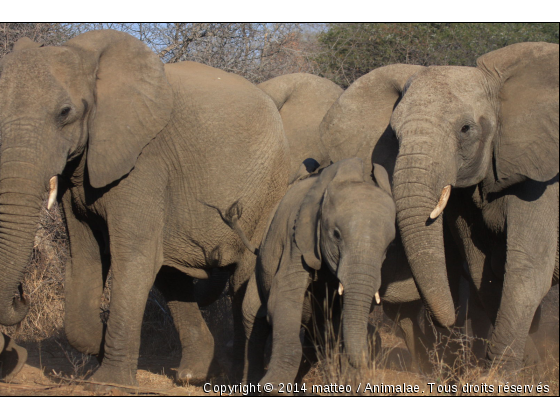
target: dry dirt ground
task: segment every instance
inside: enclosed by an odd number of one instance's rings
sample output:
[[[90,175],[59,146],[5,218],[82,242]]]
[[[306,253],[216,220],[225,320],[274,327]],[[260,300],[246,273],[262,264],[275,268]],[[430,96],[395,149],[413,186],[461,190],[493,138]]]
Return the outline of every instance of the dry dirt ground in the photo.
[[[543,361],[539,367],[515,377],[503,377],[495,370],[485,371],[463,350],[455,365],[439,360],[439,356],[433,355],[433,372],[428,375],[415,374],[410,363],[411,359],[403,340],[396,331],[394,326],[379,312],[374,313],[372,321],[378,325],[382,340],[382,351],[374,368],[350,375],[345,375],[336,356],[328,356],[312,368],[303,379],[307,389],[307,394],[322,395],[348,395],[347,390],[351,388],[351,394],[372,395],[543,395],[559,395],[558,304],[558,291],[545,304],[543,322],[539,331],[533,338],[538,345]],[[179,385],[174,380],[175,369],[180,363],[180,348],[176,334],[171,326],[145,319],[138,374],[139,388],[116,388],[105,394],[96,393],[83,389],[88,377],[98,366],[95,358],[82,355],[71,348],[61,333],[41,341],[18,342],[28,349],[29,355],[26,365],[11,383],[0,383],[0,396],[91,396],[95,395],[190,396],[220,395],[216,393],[205,393],[201,386]],[[228,352],[227,342],[232,336],[222,333],[222,338],[217,340],[216,347],[221,358]],[[521,393],[503,388],[509,380],[508,385],[533,385],[533,388],[523,388]],[[373,385],[404,385],[419,386],[407,389],[388,388],[374,389]],[[224,327],[223,319],[208,321],[213,331]],[[213,384],[228,384],[227,379],[222,377],[214,380]],[[350,386],[342,392],[330,384]],[[462,388],[467,384],[478,384],[480,388]],[[328,387],[312,389],[313,385],[328,385]],[[482,384],[494,386],[493,392]],[[541,388],[537,389],[540,381]]]

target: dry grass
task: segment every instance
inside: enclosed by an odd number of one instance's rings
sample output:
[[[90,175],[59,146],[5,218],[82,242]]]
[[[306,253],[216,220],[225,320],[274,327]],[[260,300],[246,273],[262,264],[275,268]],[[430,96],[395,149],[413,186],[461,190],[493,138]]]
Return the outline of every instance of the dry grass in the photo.
[[[40,341],[57,335],[63,329],[64,313],[64,286],[65,264],[69,254],[68,247],[68,241],[62,218],[57,208],[48,213],[44,205],[40,215],[40,220],[36,236],[31,260],[25,272],[23,286],[24,292],[30,300],[30,309],[28,315],[18,326],[10,327],[4,327],[0,326],[0,330],[20,341]]]
[[[537,369],[528,369],[515,376],[504,376],[498,368],[484,369],[478,356],[472,353],[472,340],[456,330],[449,338],[441,337],[430,351],[431,373],[416,373],[411,365],[411,358],[395,325],[384,317],[380,308],[372,314],[370,321],[381,337],[382,347],[369,367],[358,372],[348,365],[334,334],[330,332],[325,343],[316,343],[319,360],[303,378],[308,392],[313,392],[312,385],[338,384],[351,386],[351,394],[384,395],[559,395],[558,330],[558,285],[544,299],[541,329],[532,336],[539,348],[542,362]],[[42,210],[31,261],[25,274],[24,290],[31,303],[29,314],[18,327],[0,327],[0,331],[7,333],[28,349],[30,356],[27,365],[12,384],[0,384],[0,395],[94,395],[83,389],[83,383],[98,366],[96,359],[78,352],[69,345],[63,333],[64,313],[64,281],[65,263],[68,256],[68,241],[61,217],[56,207],[52,212]],[[150,292],[143,323],[138,378],[140,388],[133,390],[114,390],[111,395],[130,393],[140,395],[205,395],[201,387],[177,385],[172,378],[181,358],[181,346],[169,310],[161,294],[155,289]],[[232,339],[231,302],[225,290],[222,298],[202,311],[215,338],[219,358],[227,359]],[[100,311],[103,320],[109,315],[110,288],[111,280],[109,276]],[[405,384],[418,387],[416,392],[406,393],[394,388],[373,388],[382,385]],[[532,389],[526,388],[522,394],[506,392],[504,385],[533,385]],[[320,395],[347,395],[346,388],[343,393],[325,387],[314,390]],[[538,383],[548,386],[548,392],[537,388]],[[479,385],[478,389],[466,385]]]
[[[364,364],[370,367],[358,371],[350,366],[341,351],[340,341],[332,342],[317,347],[319,361],[301,381],[306,384],[307,392],[314,392],[320,395],[365,395],[392,396],[396,395],[439,396],[451,395],[460,396],[560,396],[559,381],[558,329],[558,287],[555,287],[544,301],[545,321],[541,325],[540,331],[532,336],[539,348],[541,359],[539,366],[524,369],[516,374],[507,374],[496,366],[486,369],[481,356],[473,353],[473,339],[465,334],[459,329],[452,330],[450,335],[443,335],[439,332],[433,348],[428,349],[431,367],[431,372],[418,373],[411,364],[411,359],[403,340],[397,331],[396,325],[386,319],[378,311],[370,321],[376,324],[376,329],[382,339],[382,350],[375,355],[374,360],[365,360]],[[346,386],[344,392],[330,384]],[[312,385],[330,385],[323,388]]]

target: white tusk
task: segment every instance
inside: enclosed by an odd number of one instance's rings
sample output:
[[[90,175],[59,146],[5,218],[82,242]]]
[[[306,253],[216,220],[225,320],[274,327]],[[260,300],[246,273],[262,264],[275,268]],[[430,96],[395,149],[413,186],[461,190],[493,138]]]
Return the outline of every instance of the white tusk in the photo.
[[[339,285],[338,290],[339,295],[342,296],[343,294],[344,288],[342,283],[340,281]]]
[[[47,208],[49,210],[51,209],[57,198],[58,182],[58,177],[55,175],[50,179],[49,184],[50,189],[49,194]]]
[[[447,203],[450,196],[451,189],[451,185],[448,185],[443,188],[439,201],[437,205],[430,215],[431,220],[432,219],[436,219],[443,211],[446,206]]]
[[[378,291],[377,293],[376,291],[375,295],[375,299],[377,304],[379,305],[381,303],[381,299]]]

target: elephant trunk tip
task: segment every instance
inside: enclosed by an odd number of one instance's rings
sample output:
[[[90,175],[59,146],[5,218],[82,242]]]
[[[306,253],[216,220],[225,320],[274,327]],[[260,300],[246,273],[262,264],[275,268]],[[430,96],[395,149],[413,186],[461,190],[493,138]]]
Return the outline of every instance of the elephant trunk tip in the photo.
[[[7,326],[12,326],[20,323],[28,313],[30,305],[28,297],[24,292],[21,283],[17,287],[17,292],[5,305],[0,303],[0,325]]]
[[[452,327],[455,323],[456,318],[454,308],[451,311],[447,308],[442,308],[442,310],[429,310],[430,314],[431,314],[434,321],[437,325],[441,327],[446,328]]]

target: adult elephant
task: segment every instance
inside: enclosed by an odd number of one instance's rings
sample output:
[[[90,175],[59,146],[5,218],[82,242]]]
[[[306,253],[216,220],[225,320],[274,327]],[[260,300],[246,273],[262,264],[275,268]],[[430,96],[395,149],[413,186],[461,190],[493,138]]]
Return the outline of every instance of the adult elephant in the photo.
[[[399,99],[399,89],[413,74],[423,68],[422,66],[396,64],[374,70],[358,79],[336,100],[325,116],[320,125],[320,137],[323,148],[328,152],[329,158],[334,162],[353,157],[360,157],[364,163],[364,176],[371,176],[374,163],[385,167],[391,183],[393,178],[394,167],[399,148],[389,124],[394,103]],[[412,368],[427,371],[430,367],[426,348],[432,348],[433,340],[426,337],[418,323],[418,318],[423,309],[398,230],[395,239],[388,249],[386,258],[382,267],[382,282],[380,293],[384,311],[401,329],[412,358]],[[447,263],[451,278],[451,288],[455,301],[459,301],[459,288],[462,272],[457,248],[447,245]]]
[[[290,150],[290,180],[297,178],[300,169],[303,161],[307,173],[316,169],[316,163],[323,167],[330,163],[329,154],[322,146],[320,140],[319,127],[322,120],[331,106],[343,92],[342,88],[327,79],[304,73],[295,73],[277,77],[257,85],[272,98],[280,113],[283,123]]]
[[[243,217],[238,221],[253,240],[258,241],[264,229],[262,218],[280,198],[287,187],[286,143],[279,114],[270,98],[245,79],[198,63],[184,62],[165,66],[147,46],[131,35],[109,30],[87,32],[58,47],[40,47],[29,40],[18,41],[13,52],[2,59],[0,83],[0,124],[2,131],[0,166],[0,324],[14,325],[26,315],[27,305],[20,295],[23,271],[30,256],[42,201],[49,190],[49,208],[55,200],[61,201],[69,236],[71,258],[68,263],[65,287],[66,316],[65,329],[69,342],[81,352],[103,355],[103,361],[93,377],[93,381],[135,385],[142,318],[148,294],[159,272],[158,281],[174,269],[169,281],[177,282],[176,271],[200,279],[208,278],[212,268],[235,268],[232,287],[237,292],[251,273],[255,259],[225,222],[222,215],[235,203],[243,204]],[[196,302],[180,301],[170,306],[181,336],[197,335],[203,322]],[[99,317],[100,300],[109,266],[113,275],[109,318],[105,329]],[[197,340],[190,340],[192,358],[203,358],[206,350],[196,347]],[[187,363],[184,352],[180,370]]]
[[[386,158],[376,157],[376,149],[385,143],[392,143],[391,156],[385,164],[393,165],[393,193],[397,207],[397,220],[407,257],[422,297],[436,321],[443,325],[452,325],[456,317],[445,267],[443,223],[441,214],[449,198],[446,215],[455,240],[468,264],[470,274],[494,326],[487,357],[489,361],[513,369],[519,368],[531,342],[527,337],[536,310],[551,284],[558,281],[558,45],[542,43],[523,43],[509,46],[480,57],[476,67],[424,67],[402,65],[380,68],[366,76],[379,87],[367,99],[370,109],[369,124],[375,126],[378,137],[373,136],[374,141],[361,149],[363,153],[373,153],[373,160]]]

